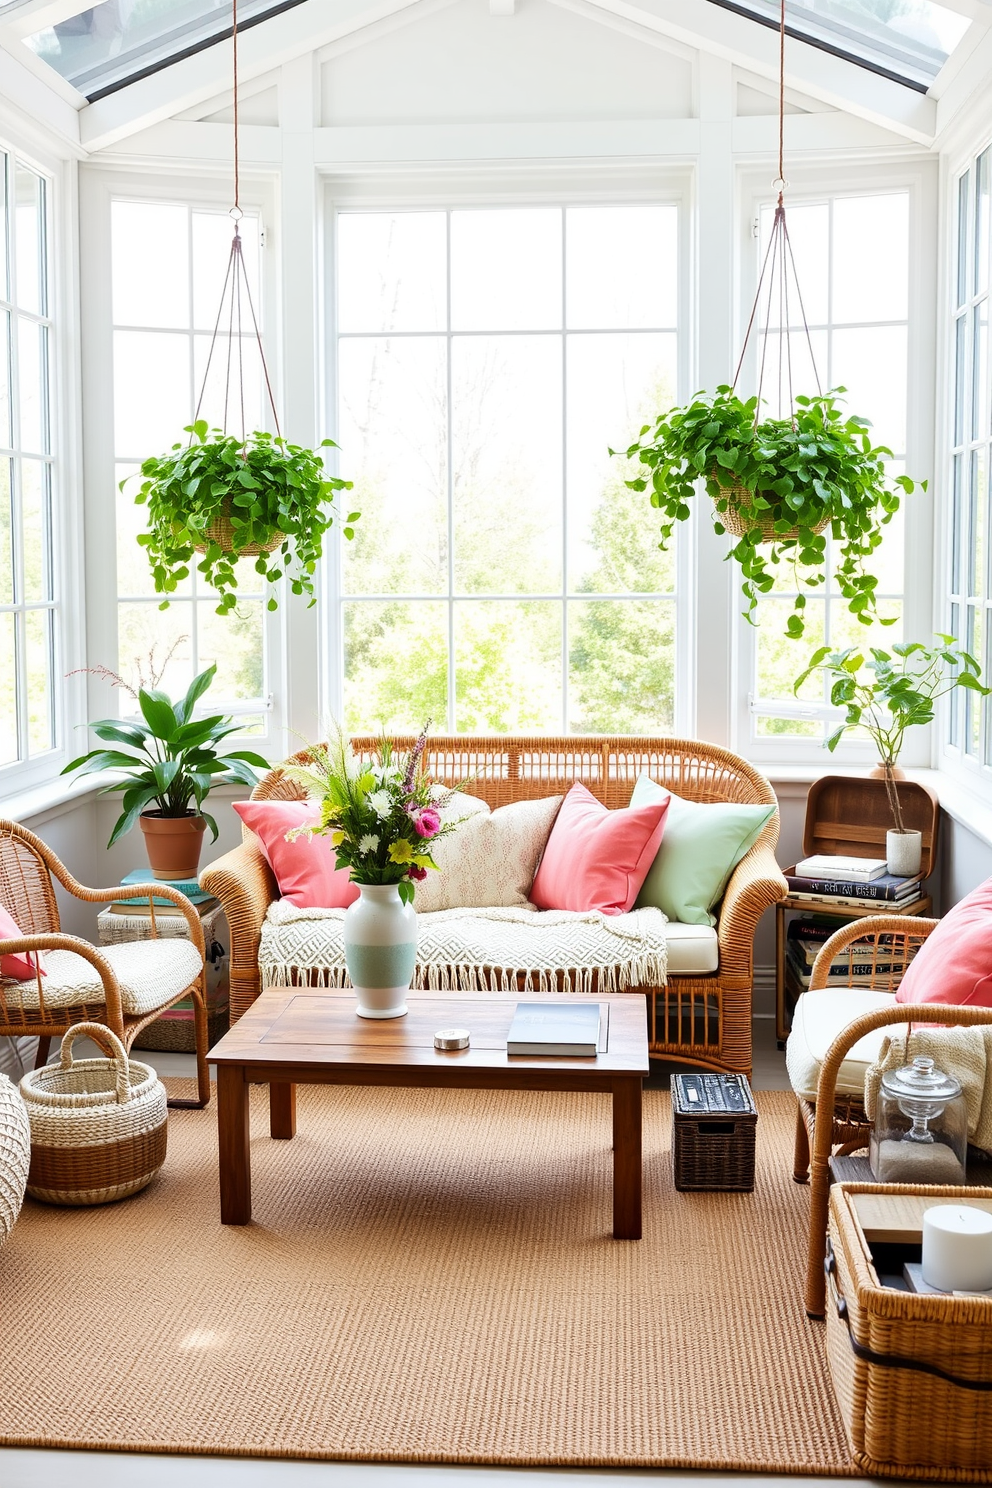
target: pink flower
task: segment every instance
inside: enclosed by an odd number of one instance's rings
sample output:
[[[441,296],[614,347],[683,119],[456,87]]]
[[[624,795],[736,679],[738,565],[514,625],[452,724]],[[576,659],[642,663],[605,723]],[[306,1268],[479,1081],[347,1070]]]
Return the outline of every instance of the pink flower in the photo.
[[[427,878],[427,869],[413,865],[408,869],[408,877],[416,881],[421,881]]]
[[[411,814],[415,829],[420,837],[427,839],[434,837],[439,832],[441,824],[440,817],[437,811],[429,807]]]

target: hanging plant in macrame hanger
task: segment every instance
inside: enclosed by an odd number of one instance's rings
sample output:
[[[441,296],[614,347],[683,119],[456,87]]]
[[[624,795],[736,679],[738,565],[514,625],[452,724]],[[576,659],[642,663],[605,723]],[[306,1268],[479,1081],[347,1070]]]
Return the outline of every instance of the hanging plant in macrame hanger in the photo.
[[[239,559],[255,558],[254,570],[270,585],[287,576],[292,592],[315,602],[314,577],[322,555],[323,539],[336,514],[332,503],[335,492],[350,490],[353,483],[327,475],[321,451],[337,446],[327,437],[316,450],[295,445],[283,437],[243,253],[240,205],[237,0],[231,0],[234,101],[234,201],[230,212],[235,228],[194,419],[185,429],[189,441],[175,444],[167,454],[146,458],[140,468],[141,485],[135,499],[148,507],[149,530],[137,538],[149,555],[156,592],[169,596],[189,574],[189,562],[200,553],[197,570],[219,596],[218,613],[228,614],[237,604]],[[245,394],[245,342],[258,358],[274,431],[248,428]],[[216,355],[223,379],[223,407],[221,427],[213,427],[201,416]],[[359,514],[351,511],[344,520],[344,535],[350,539]],[[274,591],[266,601],[270,611],[278,607]]]
[[[790,570],[795,597],[785,633],[799,639],[805,631],[806,594],[826,585],[828,529],[834,540],[833,577],[852,613],[863,623],[893,624],[896,617],[879,617],[876,605],[877,578],[867,566],[901,500],[896,486],[910,494],[916,486],[906,474],[890,478],[884,462],[893,452],[871,442],[868,419],[841,411],[842,386],[823,394],[788,231],[784,198],[785,0],[781,0],[779,34],[779,137],[777,199],[770,237],[733,382],[659,415],[624,453],[646,467],[646,474],[625,483],[633,490],[650,492],[650,503],[661,515],[659,548],[665,549],[677,522],[688,519],[700,479],[714,503],[713,524],[717,534],[729,533],[736,541],[726,556],[739,563],[746,618],[753,622],[760,595],[771,591],[784,565]],[[792,318],[798,313],[816,392],[795,393]],[[757,343],[757,393],[744,400],[736,389],[752,337]],[[765,393],[777,379],[777,417],[767,414]]]

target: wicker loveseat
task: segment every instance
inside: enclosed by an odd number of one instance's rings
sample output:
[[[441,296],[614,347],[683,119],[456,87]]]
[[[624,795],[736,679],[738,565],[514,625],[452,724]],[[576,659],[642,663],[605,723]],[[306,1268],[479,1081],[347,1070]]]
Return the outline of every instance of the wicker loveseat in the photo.
[[[627,806],[637,777],[645,773],[690,801],[777,804],[770,783],[744,760],[711,744],[673,738],[497,736],[433,736],[428,743],[427,768],[434,778],[452,784],[471,776],[471,792],[496,808],[517,801],[564,793],[579,780],[610,809]],[[714,1069],[751,1072],[751,1011],[754,933],[761,913],[784,895],[787,887],[773,856],[780,823],[776,809],[757,842],[734,871],[717,914],[718,968],[702,974],[671,975],[665,987],[643,987],[648,997],[650,1054]],[[200,875],[201,885],[223,903],[231,934],[231,1017],[237,1020],[260,994],[259,945],[265,914],[278,893],[274,877],[252,833],[245,831],[242,845],[209,864]],[[302,790],[275,768],[255,788],[253,799],[300,799]],[[378,740],[368,737],[352,740],[357,751],[373,750]],[[414,740],[401,737],[397,746],[407,749]]]

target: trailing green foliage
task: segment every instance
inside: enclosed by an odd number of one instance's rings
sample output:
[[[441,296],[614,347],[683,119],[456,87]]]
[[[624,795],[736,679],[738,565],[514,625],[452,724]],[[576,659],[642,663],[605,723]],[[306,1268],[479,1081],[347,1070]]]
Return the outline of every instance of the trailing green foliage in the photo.
[[[194,678],[183,699],[175,703],[161,689],[139,689],[137,696],[143,721],[108,719],[90,725],[101,742],[116,747],[95,749],[64,766],[63,774],[79,770],[84,774],[112,770],[123,772],[124,777],[102,788],[101,793],[123,792],[122,810],[108,843],[109,848],[130,829],[144,810],[159,810],[164,817],[179,818],[194,813],[203,817],[215,841],[219,832],[213,817],[202,811],[202,803],[215,784],[238,782],[252,788],[258,783],[255,766],[267,771],[269,762],[256,753],[243,749],[221,754],[216,745],[238,729],[231,719],[221,715],[192,719],[192,709],[213,680],[217,665],[213,665]]]
[[[916,487],[908,476],[898,475],[890,485],[883,459],[892,452],[871,442],[866,419],[843,415],[836,403],[843,387],[817,397],[798,397],[793,419],[766,419],[755,425],[757,398],[742,400],[725,384],[714,395],[699,393],[690,404],[661,414],[624,453],[646,465],[650,473],[626,483],[634,491],[650,490],[651,505],[662,513],[660,548],[665,549],[676,523],[688,519],[698,480],[703,479],[715,505],[714,530],[721,535],[731,486],[748,529],[728,554],[741,565],[746,618],[752,620],[759,596],[772,590],[781,564],[791,565],[797,594],[786,627],[789,637],[803,636],[806,591],[824,585],[826,577],[826,533],[814,530],[825,520],[836,544],[834,575],[851,611],[866,625],[875,620],[877,579],[865,564],[881,542],[883,528],[900,505],[893,483],[908,494]],[[760,522],[772,518],[777,534],[766,553]]]
[[[315,450],[294,445],[265,431],[255,431],[243,441],[199,421],[187,427],[190,443],[174,445],[167,455],[146,458],[139,471],[143,482],[134,500],[148,506],[149,530],[137,538],[149,553],[156,593],[170,595],[189,574],[189,564],[198,547],[206,547],[196,569],[221,597],[216,612],[226,614],[236,605],[238,581],[234,566],[250,546],[267,544],[277,533],[283,540],[273,552],[258,554],[253,567],[266,583],[274,583],[288,573],[292,593],[315,600],[313,577],[322,554],[322,538],[334,520],[333,493],[352,489],[352,482],[327,476],[319,450],[337,446],[328,438]],[[206,538],[208,527],[226,516],[233,532],[228,546]],[[359,512],[349,513],[343,531],[350,540]],[[268,609],[277,609],[276,597],[268,598]]]
[[[904,830],[892,774],[909,727],[929,724],[935,716],[935,703],[959,686],[986,696],[992,690],[980,682],[981,668],[976,658],[958,647],[956,637],[937,632],[935,646],[929,648],[919,641],[893,645],[892,653],[872,647],[869,660],[857,647],[834,653],[825,645],[814,651],[808,666],[795,681],[796,694],[815,670],[829,678],[831,705],[845,708],[845,718],[824,743],[832,753],[848,730],[860,727],[865,729],[879,753],[898,831]]]

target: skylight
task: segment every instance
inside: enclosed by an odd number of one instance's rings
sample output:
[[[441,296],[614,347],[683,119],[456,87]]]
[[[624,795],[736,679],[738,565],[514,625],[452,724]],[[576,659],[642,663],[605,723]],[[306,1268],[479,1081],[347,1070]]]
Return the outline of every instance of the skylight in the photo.
[[[83,9],[26,38],[26,46],[91,101],[231,34],[232,0],[105,0],[99,4]],[[239,30],[302,2],[289,0],[240,0],[238,11]]]
[[[968,17],[929,0],[786,0],[786,21],[788,33],[921,91],[926,91],[971,24]],[[765,23],[779,26],[779,0],[712,0],[716,3]]]

